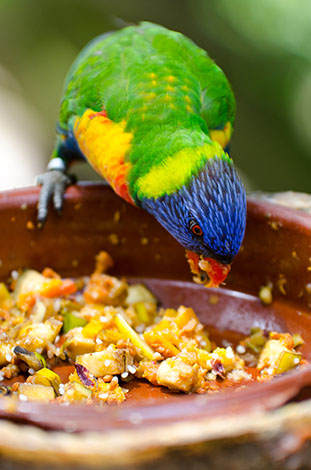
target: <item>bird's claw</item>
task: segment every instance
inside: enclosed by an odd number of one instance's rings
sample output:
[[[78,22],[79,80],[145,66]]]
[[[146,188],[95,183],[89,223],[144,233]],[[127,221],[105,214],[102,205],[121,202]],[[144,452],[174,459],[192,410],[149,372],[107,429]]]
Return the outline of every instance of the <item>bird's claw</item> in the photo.
[[[75,183],[76,179],[74,175],[69,175],[65,172],[61,170],[56,169],[50,170],[38,176],[37,181],[37,185],[42,185],[39,197],[37,217],[37,224],[38,228],[42,228],[47,218],[48,214],[48,209],[49,201],[53,198],[53,205],[55,210],[59,213],[61,213],[63,205],[63,198],[65,190],[68,186]]]

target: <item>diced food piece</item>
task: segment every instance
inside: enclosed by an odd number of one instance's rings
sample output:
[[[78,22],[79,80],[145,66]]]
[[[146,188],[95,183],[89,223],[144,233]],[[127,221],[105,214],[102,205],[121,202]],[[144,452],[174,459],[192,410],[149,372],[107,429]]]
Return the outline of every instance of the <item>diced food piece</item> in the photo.
[[[84,327],[87,323],[87,320],[78,316],[74,315],[74,313],[70,311],[66,310],[63,313],[64,316],[63,329],[64,334],[68,333],[68,332],[74,328],[80,327]]]
[[[212,355],[213,359],[218,360],[221,362],[224,368],[225,372],[228,372],[233,370],[234,369],[243,369],[244,367],[244,362],[239,356],[234,353],[232,348],[230,346],[226,348],[217,348],[213,351],[211,355]]]
[[[294,350],[289,350],[280,339],[269,339],[266,343],[259,357],[257,368],[262,371],[265,371],[268,375],[272,375],[282,373],[293,368],[299,364],[301,360],[301,355]]]
[[[23,361],[31,368],[35,371],[36,371],[42,368],[46,367],[46,361],[44,357],[40,354],[36,352],[32,352],[20,346],[16,346],[13,351],[17,357]]]
[[[127,284],[123,281],[116,279],[118,278],[113,277],[103,274],[94,273],[87,284],[86,288],[84,292],[84,297],[87,302],[93,303],[97,303],[114,306],[122,305],[127,295]]]
[[[1,369],[1,373],[0,378],[11,379],[18,376],[19,374],[19,367],[15,364],[12,362],[11,362]],[[13,359],[14,361],[14,358]]]
[[[273,300],[272,291],[272,284],[269,284],[261,287],[258,294],[260,299],[262,303],[267,305],[271,304]]]
[[[59,392],[59,387],[61,383],[61,380],[58,374],[57,374],[53,371],[47,368],[42,368],[35,373],[32,379],[33,379],[32,382],[36,384],[41,384],[47,386],[52,386],[56,394],[60,393]]]
[[[62,395],[62,400],[60,401],[77,402],[83,402],[88,400],[92,398],[92,391],[80,383],[78,382],[74,381],[72,382],[68,382],[64,387],[64,392]]]
[[[196,368],[188,364],[179,358],[169,358],[161,362],[157,371],[157,380],[158,384],[168,387],[169,389],[181,391],[189,393],[193,388],[195,384],[197,377],[197,373]]]
[[[280,374],[286,372],[291,369],[295,368],[301,361],[301,354],[294,352],[288,351],[284,351],[282,355],[280,357],[277,366],[276,370],[276,374]]]
[[[18,277],[14,291],[14,297],[17,302],[22,294],[23,295],[35,292],[39,292],[40,288],[46,283],[46,278],[38,272],[34,270],[26,270]]]
[[[120,386],[116,377],[108,383],[103,382],[100,378],[98,381],[98,388],[95,394],[95,397],[99,402],[111,404],[118,404],[122,403],[125,399],[125,391]]]
[[[46,349],[49,343],[53,342],[60,331],[62,326],[62,322],[54,318],[50,318],[43,323],[37,323],[28,325],[21,329],[18,336],[18,345],[22,346],[30,351],[34,351],[41,352]]]
[[[96,349],[96,343],[94,339],[85,337],[82,332],[82,327],[77,327],[79,328],[74,328],[69,331],[65,337],[66,338],[65,342],[62,347],[62,348],[66,353],[70,359],[75,360],[76,356],[81,355],[88,353],[94,352]]]
[[[121,314],[117,314],[115,318],[115,322],[120,332],[126,335],[130,339],[134,346],[138,349],[138,353],[150,360],[153,360],[154,356],[154,352],[146,343],[130,326],[123,317]]]
[[[106,329],[101,331],[100,331],[97,337],[97,343],[99,339],[100,340],[99,344],[103,344],[104,347],[108,346],[111,344],[116,344],[120,341],[127,341],[129,337],[125,334],[116,329]]]
[[[155,385],[158,385],[157,378],[157,374],[159,366],[159,362],[153,361],[140,361],[140,362],[135,375],[140,378],[144,378],[148,380],[150,382]]]
[[[212,354],[205,350],[200,348],[197,348],[196,351],[198,364],[199,363],[204,369],[209,370],[213,367],[211,365],[212,363],[213,358]]]
[[[173,356],[177,355],[180,351],[174,344],[167,339],[168,335],[163,332],[159,331],[160,332],[150,330],[144,333],[144,338],[149,346],[155,351],[156,351],[160,354],[165,358],[173,357]]]
[[[0,282],[0,308],[3,309],[8,309],[12,307],[13,305],[13,300],[9,291],[6,286],[3,282]]]
[[[243,345],[251,350],[255,353],[257,354],[261,351],[267,340],[267,338],[261,328],[253,327],[250,332],[251,333],[249,337],[245,339],[242,343]]]
[[[114,262],[110,254],[104,251],[100,251],[96,256],[96,260],[95,273],[99,273],[100,274],[104,273],[110,269],[114,264]]]
[[[12,353],[12,344],[8,343],[0,343],[0,366],[3,366],[9,363],[12,359],[13,354]]]
[[[19,385],[18,389],[18,393],[20,400],[25,401],[32,401],[49,402],[55,398],[54,389],[50,386],[46,386],[38,384],[23,383]]]
[[[178,313],[174,320],[175,323],[178,329],[183,333],[190,333],[194,331],[199,324],[200,323],[198,318],[195,314],[192,308],[189,308],[181,307],[178,309]]]
[[[68,295],[75,293],[77,289],[76,285],[74,281],[70,279],[50,279],[43,284],[38,292],[42,296],[50,298],[60,297]]]
[[[36,298],[36,300],[32,308],[30,318],[32,323],[38,323],[43,322],[45,316],[47,312],[47,307],[43,301],[38,298]]]
[[[76,357],[76,362],[82,365],[88,369],[95,377],[102,377],[106,375],[115,375],[120,374],[126,371],[128,365],[133,363],[133,359],[130,355],[127,350],[122,349],[118,349],[112,346],[102,351],[88,354],[81,355]]]
[[[92,320],[86,324],[82,330],[82,334],[87,338],[92,338],[94,339],[100,331],[104,328],[104,324],[99,320]]]
[[[131,305],[135,304],[139,302],[146,303],[152,303],[157,304],[157,300],[156,298],[147,287],[142,284],[136,284],[128,286],[128,293],[125,301],[126,305]]]
[[[304,344],[304,340],[302,339],[301,335],[297,333],[298,334],[294,334],[292,335],[293,343],[293,347],[296,348]]]

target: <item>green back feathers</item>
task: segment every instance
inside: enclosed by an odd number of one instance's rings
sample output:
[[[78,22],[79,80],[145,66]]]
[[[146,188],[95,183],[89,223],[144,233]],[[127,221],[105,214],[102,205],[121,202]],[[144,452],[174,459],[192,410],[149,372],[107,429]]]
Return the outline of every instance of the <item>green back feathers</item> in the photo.
[[[176,190],[184,184],[192,174],[198,171],[212,155],[208,148],[212,149],[219,157],[224,156],[219,146],[213,144],[209,136],[209,130],[223,127],[228,121],[233,124],[235,112],[235,103],[231,89],[225,76],[219,67],[209,58],[207,54],[190,40],[181,34],[150,23],[144,22],[137,26],[131,26],[109,35],[104,35],[91,42],[81,53],[73,65],[67,77],[60,113],[60,126],[65,130],[70,129],[76,116],[81,116],[88,107],[96,111],[106,110],[109,118],[115,122],[126,122],[126,131],[133,134],[132,146],[128,158],[132,165],[129,177],[130,191],[133,198],[137,200],[151,193],[157,197],[161,192]],[[162,169],[174,172],[174,185],[165,184]],[[182,156],[178,170],[172,162],[177,154]],[[153,188],[148,194],[148,186]],[[161,184],[155,183],[156,177]]]

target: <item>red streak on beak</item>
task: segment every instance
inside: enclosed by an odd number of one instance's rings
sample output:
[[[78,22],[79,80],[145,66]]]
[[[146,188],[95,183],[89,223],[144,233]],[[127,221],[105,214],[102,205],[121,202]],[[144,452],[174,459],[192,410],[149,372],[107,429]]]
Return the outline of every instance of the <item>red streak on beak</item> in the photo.
[[[199,255],[193,252],[186,250],[186,256],[190,266],[191,272],[198,276],[194,277],[195,282],[203,283],[206,287],[218,287],[226,278],[231,269],[231,265],[225,265],[217,261],[212,258],[203,258]],[[204,281],[200,281],[201,274],[207,273],[208,280],[204,283]]]
[[[218,287],[225,280],[231,269],[231,265],[225,265],[211,258],[202,258],[204,259],[199,261],[199,268],[203,271],[207,273],[210,279],[209,283],[205,284],[206,287]]]

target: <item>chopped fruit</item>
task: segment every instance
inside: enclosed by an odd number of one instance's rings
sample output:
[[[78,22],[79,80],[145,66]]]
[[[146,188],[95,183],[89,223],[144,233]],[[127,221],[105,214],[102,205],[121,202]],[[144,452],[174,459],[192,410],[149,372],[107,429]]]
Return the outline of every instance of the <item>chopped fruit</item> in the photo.
[[[14,303],[10,293],[6,286],[2,281],[0,284],[0,309],[4,309],[7,310],[12,307]]]
[[[62,402],[82,402],[88,400],[92,398],[92,391],[85,387],[85,386],[78,382],[70,382],[65,385],[64,389],[64,393],[62,395]]]
[[[87,324],[87,320],[84,319],[75,315],[70,311],[64,311],[63,316],[64,314],[63,329],[63,333],[67,333],[74,328],[79,327],[83,327]]]
[[[82,332],[82,327],[78,327],[70,330],[65,336],[65,341],[62,346],[62,350],[66,352],[66,353],[70,359],[75,360],[76,356],[88,353],[94,352],[96,349],[96,343],[94,339],[85,337]]]
[[[32,401],[49,402],[55,398],[54,390],[51,386],[47,386],[38,384],[22,383],[24,384],[19,384],[18,391],[19,399],[22,401]]]
[[[127,295],[127,284],[123,281],[121,281],[116,278],[109,276],[105,274],[94,273],[91,277],[88,283],[84,292],[84,297],[87,302],[92,303],[96,303],[113,306],[122,305]]]
[[[129,364],[133,364],[133,359],[126,349],[118,349],[112,345],[103,351],[86,354],[76,357],[76,362],[82,365],[88,369],[95,377],[102,377],[106,375],[117,375],[122,373],[126,371]]]
[[[46,367],[46,361],[44,357],[40,354],[37,352],[32,352],[20,346],[16,346],[13,351],[16,356],[23,361],[31,368],[35,371],[36,371],[45,367]]]
[[[257,367],[261,372],[263,374],[271,375],[283,373],[297,366],[301,361],[301,354],[297,353],[293,348],[294,344],[292,337],[288,334],[269,333],[272,338],[268,340],[265,345],[260,354]]]
[[[126,300],[126,304],[129,305],[135,304],[139,302],[146,303],[152,303],[157,304],[157,300],[153,294],[142,284],[135,284],[128,287],[128,294]]]
[[[127,383],[133,381],[129,387],[132,395],[139,380],[147,380],[154,386],[164,387],[176,393],[213,393],[222,387],[243,387],[251,382],[267,380],[297,367],[302,367],[307,362],[298,349],[305,342],[299,334],[280,333],[275,331],[267,332],[257,327],[251,329],[249,336],[243,338],[239,344],[230,343],[224,338],[221,346],[210,340],[208,331],[192,308],[183,305],[176,308],[159,308],[157,299],[144,284],[128,285],[127,281],[110,276],[105,272],[114,265],[109,253],[101,252],[96,259],[96,269],[90,277],[82,277],[75,279],[62,279],[58,273],[47,267],[42,273],[32,270],[12,271],[10,288],[0,282],[0,395],[2,400],[11,395],[22,401],[54,402],[63,404],[76,403],[101,406],[123,403],[127,396]],[[187,253],[193,272],[199,275],[208,274],[212,280],[203,279],[202,283],[221,281],[229,269],[210,259],[204,259],[193,253]],[[61,374],[62,367],[66,368],[68,373]]]
[[[242,344],[247,348],[248,348],[255,353],[259,353],[262,349],[267,341],[267,337],[265,336],[263,331],[259,328],[253,327],[250,332],[251,334],[249,337],[244,340]]]
[[[15,287],[13,296],[17,301],[21,295],[36,292],[38,292],[45,283],[47,279],[43,275],[38,272],[34,270],[25,270],[18,278]]]
[[[42,368],[35,373],[33,377],[33,383],[48,386],[52,386],[56,394],[60,393],[59,392],[59,387],[61,383],[61,381],[59,375],[55,373],[55,372],[51,370],[46,368]]]
[[[169,358],[160,363],[157,373],[157,382],[161,385],[168,387],[170,389],[186,392],[188,393],[191,392],[195,384],[197,375],[197,368],[193,367],[192,365],[188,364],[180,358]]]
[[[272,284],[268,284],[267,286],[262,286],[259,291],[259,293],[258,295],[262,303],[267,305],[271,304],[273,300],[272,291]]]
[[[17,344],[31,351],[36,351],[42,353],[47,347],[49,343],[53,343],[56,337],[60,331],[62,326],[62,323],[54,318],[50,318],[42,323],[38,323],[30,324],[24,327],[19,331]]]
[[[121,314],[117,314],[115,318],[115,322],[120,332],[125,334],[131,341],[136,348],[138,348],[138,354],[150,360],[154,359],[154,354],[152,350],[145,342],[129,325]]]
[[[100,331],[104,328],[104,324],[101,321],[97,320],[91,320],[82,330],[82,334],[87,338],[95,338]]]

